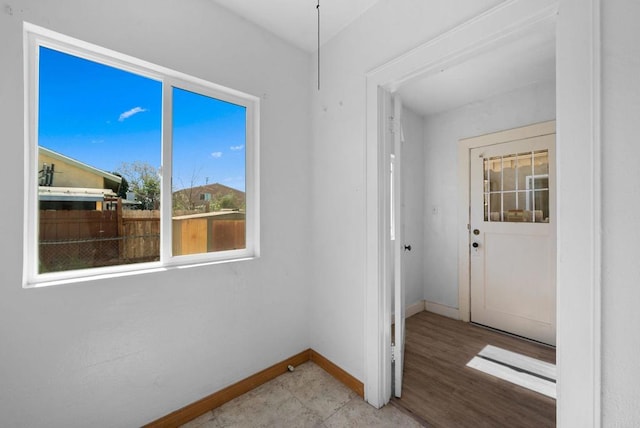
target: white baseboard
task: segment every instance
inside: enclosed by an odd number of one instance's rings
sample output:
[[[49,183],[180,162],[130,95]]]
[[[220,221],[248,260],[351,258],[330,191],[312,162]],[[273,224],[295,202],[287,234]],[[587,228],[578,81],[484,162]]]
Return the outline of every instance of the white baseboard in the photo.
[[[406,307],[405,312],[405,318],[408,318],[416,314],[425,310],[425,300],[421,300],[419,301],[414,303]]]
[[[425,300],[421,300],[409,305],[405,309],[405,318],[408,318],[423,311],[428,311],[440,315],[454,319],[459,320],[459,310],[448,306],[433,302]],[[395,319],[393,311],[391,317],[393,324]]]
[[[421,300],[419,301],[407,306],[405,309],[405,319],[425,310],[425,300]],[[395,311],[391,311],[391,316],[392,326],[395,322]]]
[[[454,319],[458,320],[460,319],[459,315],[459,311],[457,308],[453,308],[448,306],[433,302],[428,301],[424,301],[425,306],[425,310],[433,313]]]

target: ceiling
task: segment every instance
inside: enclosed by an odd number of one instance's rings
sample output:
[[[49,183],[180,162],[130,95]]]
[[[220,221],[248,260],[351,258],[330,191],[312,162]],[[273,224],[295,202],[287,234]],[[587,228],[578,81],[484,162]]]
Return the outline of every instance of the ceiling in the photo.
[[[449,110],[538,82],[555,80],[555,22],[550,22],[539,31],[509,42],[454,66],[445,68],[401,86],[398,91],[404,105],[415,112],[425,116]]]
[[[275,34],[281,38],[306,51],[313,52],[317,49],[317,14],[316,10],[317,0],[212,0],[216,3]],[[321,45],[337,34],[377,2],[379,0],[320,0],[321,28]]]
[[[446,67],[403,84],[398,90],[404,105],[423,116],[449,110],[538,82],[555,80],[555,22],[550,21],[533,33],[526,34],[516,40],[504,41],[501,45],[458,64]],[[317,27],[316,0],[212,0],[223,7],[263,28],[294,45],[310,53],[317,49]],[[328,41],[373,6],[379,0],[320,0],[321,22],[321,45]]]

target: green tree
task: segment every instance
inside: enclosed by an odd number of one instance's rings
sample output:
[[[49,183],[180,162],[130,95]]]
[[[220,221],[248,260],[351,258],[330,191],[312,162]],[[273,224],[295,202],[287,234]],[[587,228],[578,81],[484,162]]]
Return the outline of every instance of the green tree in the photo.
[[[118,172],[112,172],[112,174],[117,176],[121,178],[121,182],[118,189],[117,194],[117,196],[121,198],[126,199],[127,195],[127,193],[129,190],[129,185],[127,180]]]
[[[211,207],[213,211],[219,211],[222,209],[227,209],[238,210],[241,208],[240,205],[233,194],[230,193],[225,195],[219,196],[212,202]]]
[[[220,207],[223,209],[236,209],[240,208],[237,205],[235,198],[232,194],[228,194],[223,196],[220,200]]]
[[[142,161],[136,161],[132,162],[123,162],[117,170],[126,180],[128,182],[129,190],[134,192],[137,201],[141,202],[141,209],[150,210],[155,210],[159,208],[160,200],[160,178],[158,169],[147,163]]]

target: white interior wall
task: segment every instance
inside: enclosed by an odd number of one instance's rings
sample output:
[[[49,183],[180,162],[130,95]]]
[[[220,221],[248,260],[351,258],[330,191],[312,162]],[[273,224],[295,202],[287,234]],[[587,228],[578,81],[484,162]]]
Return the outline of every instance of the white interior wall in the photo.
[[[458,143],[460,139],[555,119],[555,81],[543,81],[448,111],[426,117],[424,127],[424,158],[425,184],[424,189],[425,213],[423,274],[424,278],[424,298],[429,301],[458,309],[458,229],[457,225],[458,213],[457,201],[458,189],[457,177],[458,161]]]
[[[590,131],[581,132],[599,112],[590,110],[597,92],[591,92],[595,59],[590,39],[593,30],[598,31],[598,22],[591,13],[603,13],[603,160],[602,167],[603,203],[602,332],[604,349],[602,359],[603,426],[636,426],[640,420],[639,411],[638,366],[634,363],[640,347],[637,337],[629,334],[628,327],[638,325],[638,312],[633,309],[639,292],[633,281],[639,274],[633,245],[638,242],[636,183],[637,169],[627,164],[637,157],[638,146],[633,144],[638,113],[638,94],[640,70],[635,17],[640,14],[636,0],[589,1],[579,0],[559,0],[557,68],[558,72],[558,115],[560,144],[558,150],[560,195],[565,198],[559,205],[559,240],[565,247],[558,249],[559,303],[568,310],[558,314],[558,328],[562,341],[557,356],[563,365],[559,374],[559,426],[599,426],[598,398],[589,395],[597,389],[599,369],[598,336],[591,337],[593,330],[599,330],[596,302],[599,267],[584,264],[590,257],[598,264],[598,242],[591,241],[600,231],[584,229],[585,222],[571,221],[576,218],[594,219],[592,187],[583,184],[598,174],[589,160],[597,159],[597,153],[588,152],[593,145]],[[324,47],[322,52],[323,90],[312,99],[313,139],[314,277],[311,319],[312,345],[351,373],[362,379],[364,360],[362,337],[363,322],[365,233],[362,221],[364,209],[364,147],[365,73],[500,2],[458,2],[437,7],[433,3],[408,0],[383,0]],[[332,216],[330,208],[323,206],[332,199],[341,211]],[[597,324],[576,325],[576,318],[582,322],[592,321]]]
[[[603,395],[602,414],[604,427],[623,427],[640,426],[640,371],[638,361],[640,353],[640,336],[636,333],[640,322],[638,307],[640,300],[638,249],[640,238],[640,170],[636,164],[640,154],[638,142],[638,119],[640,115],[640,46],[638,42],[640,34],[637,19],[640,15],[640,2],[633,0],[607,0],[602,2],[603,65],[602,70],[602,114],[602,221],[602,389]]]
[[[423,265],[424,261],[424,226],[425,222],[424,209],[424,183],[425,179],[423,138],[424,134],[424,118],[408,108],[403,108],[401,117],[404,140],[402,144],[402,209],[403,245],[411,245],[411,251],[403,251],[403,281],[405,288],[405,307],[417,303],[424,299]]]
[[[313,258],[311,308],[311,343],[313,348],[357,378],[364,381],[364,314],[366,262],[365,165],[366,73],[409,50],[464,22],[498,4],[502,0],[457,0],[454,8],[447,2],[427,2],[419,0],[382,0],[321,48],[321,90],[312,92],[312,210],[312,250]],[[314,56],[312,70],[317,66]]]
[[[323,90],[311,99],[313,140],[311,166],[306,157],[308,68],[302,54],[202,0],[191,1],[188,8],[170,1],[110,2],[19,0],[5,3],[0,14],[0,124],[2,128],[4,168],[0,170],[6,200],[1,211],[0,286],[0,411],[7,426],[96,426],[116,415],[123,426],[137,425],[217,389],[307,345],[308,336],[313,347],[356,376],[363,379],[364,219],[364,73],[500,2],[461,0],[454,7],[413,0],[384,0],[323,48]],[[22,19],[254,94],[268,93],[263,105],[262,197],[263,258],[258,261],[193,269],[186,276],[178,271],[36,290],[20,290],[22,230],[22,52],[20,23]],[[640,324],[634,305],[640,297],[632,279],[639,277],[634,247],[638,240],[636,187],[638,171],[631,163],[639,153],[635,141],[640,70],[635,17],[640,14],[636,0],[608,0],[603,2],[603,194],[606,210],[603,214],[603,426],[636,426],[640,420],[637,358],[640,343],[628,328]],[[561,75],[584,83],[580,71],[572,68],[573,54],[585,41],[572,38],[573,23],[562,20]],[[297,257],[300,236],[311,236],[312,267],[307,276],[305,259]],[[305,314],[307,283],[311,280],[310,337],[306,334]],[[280,208],[291,202],[290,195],[296,194],[298,217],[283,216]],[[561,0],[562,12],[583,10],[582,0]],[[580,349],[558,349],[567,361],[579,361]],[[584,372],[567,370],[562,378],[573,386]],[[563,178],[585,171],[572,163]],[[581,143],[567,139],[569,151],[577,151]],[[585,408],[565,404],[572,416]],[[312,183],[306,182],[304,174],[312,165]],[[568,272],[581,268],[563,260]],[[313,233],[303,220],[311,214]],[[286,121],[276,116],[276,111],[286,111]],[[580,107],[566,103],[564,113]],[[565,395],[563,403],[581,403]],[[208,56],[194,50],[205,45]],[[286,170],[278,161],[286,154]],[[309,201],[313,212],[303,209]],[[571,420],[558,420],[571,427]]]
[[[309,253],[301,250],[309,236],[310,201],[309,192],[310,145],[309,90],[311,84],[309,55],[205,0],[176,1],[166,0],[122,1],[48,0],[16,0],[3,3],[0,13],[0,126],[2,133],[3,166],[0,170],[4,201],[1,211],[0,287],[0,425],[10,427],[36,427],[139,426],[205,396],[309,347]],[[23,20],[96,44],[264,98],[261,107],[261,223],[262,255],[259,259],[35,289],[22,289],[24,139],[23,134]]]

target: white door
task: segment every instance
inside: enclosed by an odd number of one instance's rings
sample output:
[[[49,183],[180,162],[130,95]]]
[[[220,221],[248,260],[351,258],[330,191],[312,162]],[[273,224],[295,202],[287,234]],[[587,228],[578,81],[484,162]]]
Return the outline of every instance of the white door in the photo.
[[[470,237],[471,321],[555,346],[556,279],[555,274],[556,242],[555,189],[555,134],[551,134],[470,149]]]
[[[405,296],[403,280],[403,266],[402,262],[403,248],[402,183],[402,138],[401,119],[402,105],[399,96],[394,96],[394,115],[392,120],[393,138],[393,153],[391,157],[391,200],[392,236],[394,267],[394,336],[395,341],[394,352],[394,393],[395,397],[401,397],[403,372],[405,312]]]

